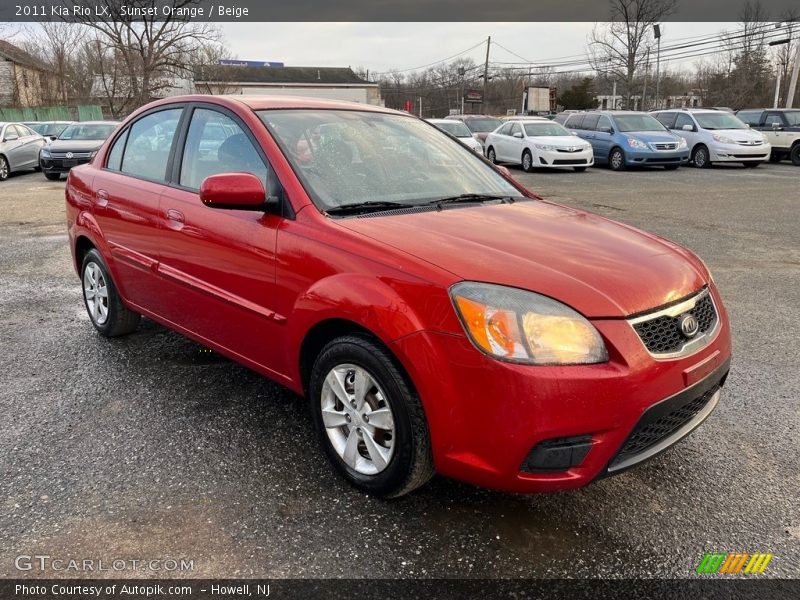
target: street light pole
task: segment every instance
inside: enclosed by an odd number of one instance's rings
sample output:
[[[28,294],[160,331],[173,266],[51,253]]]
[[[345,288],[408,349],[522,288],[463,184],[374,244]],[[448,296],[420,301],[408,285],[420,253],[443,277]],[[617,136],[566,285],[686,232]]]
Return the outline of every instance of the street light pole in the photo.
[[[484,68],[483,95],[482,101],[483,101],[484,112],[485,112],[487,105],[488,73],[489,60],[491,40],[491,35],[487,39],[487,43],[486,56]]]
[[[793,70],[786,99],[786,108],[792,108],[799,74],[800,72],[800,37],[796,42],[797,48],[795,53]]]
[[[661,34],[660,25],[656,24],[653,26],[654,30],[654,35],[657,41],[657,56],[656,79],[655,104],[654,108],[659,110],[660,106],[659,104],[660,92],[660,44]]]

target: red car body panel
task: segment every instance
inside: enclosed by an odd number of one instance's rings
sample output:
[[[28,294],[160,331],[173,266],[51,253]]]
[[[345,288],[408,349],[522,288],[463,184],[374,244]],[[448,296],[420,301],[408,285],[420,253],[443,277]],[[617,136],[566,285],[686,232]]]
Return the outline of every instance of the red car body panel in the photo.
[[[125,304],[302,394],[304,389],[301,355],[304,342],[317,326],[346,321],[370,332],[390,348],[414,382],[426,412],[437,472],[477,484],[519,492],[560,490],[583,486],[601,475],[646,408],[683,390],[728,361],[731,351],[730,327],[720,296],[701,260],[680,246],[602,217],[539,200],[361,219],[331,219],[313,205],[296,174],[253,110],[291,108],[395,111],[327,100],[190,96],[160,101],[138,111],[128,121],[154,106],[198,102],[221,106],[235,113],[252,132],[271,164],[295,213],[292,219],[257,211],[213,209],[202,205],[196,192],[168,185],[148,182],[101,168],[115,136],[111,136],[91,164],[71,169],[66,190],[68,230],[76,268],[80,251],[90,243],[102,253]],[[547,367],[505,363],[488,357],[473,347],[454,311],[448,289],[464,279],[510,285],[551,296],[587,316],[607,343],[609,362],[592,365]],[[654,309],[706,287],[711,290],[721,323],[713,339],[697,352],[679,359],[657,360],[649,354],[625,317]],[[582,464],[561,473],[523,473],[518,470],[527,453],[542,439],[591,434],[592,447]]]

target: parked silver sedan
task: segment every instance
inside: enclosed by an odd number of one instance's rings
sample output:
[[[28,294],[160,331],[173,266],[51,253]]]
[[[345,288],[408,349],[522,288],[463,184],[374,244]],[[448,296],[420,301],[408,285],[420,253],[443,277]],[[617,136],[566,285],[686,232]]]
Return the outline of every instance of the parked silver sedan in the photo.
[[[39,151],[45,144],[45,139],[28,127],[19,123],[0,123],[0,181],[5,181],[12,172],[27,169],[38,169]]]

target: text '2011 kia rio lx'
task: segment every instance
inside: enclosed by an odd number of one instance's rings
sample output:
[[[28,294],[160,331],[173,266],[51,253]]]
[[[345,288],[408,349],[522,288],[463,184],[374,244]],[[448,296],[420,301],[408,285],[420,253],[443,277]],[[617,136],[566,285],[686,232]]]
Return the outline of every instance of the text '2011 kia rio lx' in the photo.
[[[71,169],[66,189],[69,241],[92,324],[105,337],[133,332],[143,314],[307,397],[322,447],[337,471],[361,490],[384,497],[401,496],[426,482],[435,472],[479,485],[518,493],[574,489],[634,465],[666,449],[695,429],[716,406],[730,366],[730,327],[716,285],[701,259],[677,244],[611,220],[540,199],[496,167],[432,125],[404,113],[359,104],[299,98],[185,96],[155,102],[135,112],[113,133],[90,164]]]

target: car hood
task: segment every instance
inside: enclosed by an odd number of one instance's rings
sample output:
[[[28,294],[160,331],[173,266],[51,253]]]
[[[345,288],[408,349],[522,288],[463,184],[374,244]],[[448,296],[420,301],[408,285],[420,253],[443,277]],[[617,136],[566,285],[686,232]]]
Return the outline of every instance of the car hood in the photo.
[[[745,142],[754,141],[763,142],[763,137],[759,132],[748,129],[720,129],[716,130],[708,130],[710,133],[724,136],[729,138],[736,142]]]
[[[635,131],[630,132],[619,132],[623,135],[629,137],[634,137],[642,141],[650,143],[659,142],[672,142],[679,141],[679,137],[677,135],[667,131],[660,132],[644,131],[639,132]]]
[[[569,147],[576,146],[583,147],[588,143],[577,136],[531,136],[526,139],[533,141],[535,143],[544,144],[562,147],[569,146]]]
[[[704,265],[691,252],[669,241],[597,215],[542,201],[531,200],[507,204],[453,207],[445,210],[336,220],[338,224],[431,263],[454,274],[458,280],[471,280],[495,283],[534,291],[558,299],[589,317],[621,317],[643,312],[687,296],[706,284]]]
[[[62,152],[72,151],[75,152],[81,152],[98,150],[104,142],[104,140],[64,140],[56,139],[49,144],[48,146],[51,151]]]

